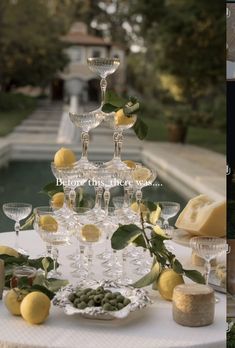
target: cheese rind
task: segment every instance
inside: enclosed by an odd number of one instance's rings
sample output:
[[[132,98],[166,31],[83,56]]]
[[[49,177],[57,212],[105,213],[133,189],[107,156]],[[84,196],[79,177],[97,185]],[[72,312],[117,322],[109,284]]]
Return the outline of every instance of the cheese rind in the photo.
[[[184,326],[195,327],[204,326],[212,324],[214,320],[215,302],[214,293],[213,289],[208,286],[200,284],[183,284],[175,287],[173,294],[173,319],[179,324]]]
[[[177,228],[185,230],[194,235],[213,236],[222,237],[226,235],[226,201],[214,201],[206,195],[199,195],[189,201],[179,216],[175,224]]]

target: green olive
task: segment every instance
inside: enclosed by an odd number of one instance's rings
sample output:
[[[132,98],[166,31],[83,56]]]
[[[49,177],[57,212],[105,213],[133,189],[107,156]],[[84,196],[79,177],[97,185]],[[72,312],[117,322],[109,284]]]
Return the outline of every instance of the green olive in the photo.
[[[88,306],[87,305],[84,301],[80,303],[77,305],[78,310],[79,309],[84,309]]]
[[[80,300],[86,302],[90,301],[89,300],[89,297],[85,294],[81,296],[80,295]]]
[[[80,305],[80,299],[75,299],[74,301],[74,305],[76,308],[79,303]]]
[[[116,299],[117,299],[118,302],[123,302],[125,298],[124,296],[120,295],[118,295]]]
[[[107,293],[104,298],[108,300],[114,299],[113,298],[112,293]]]
[[[88,307],[94,307],[95,305],[95,304],[94,300],[89,300],[88,305],[87,303]]]
[[[124,304],[119,302],[118,304],[117,302],[117,308],[120,310],[126,306]]]
[[[123,302],[124,306],[126,306],[130,303],[131,303],[130,299],[126,298],[125,298]]]
[[[77,290],[79,291],[75,291],[77,292],[75,293],[77,297],[79,297],[84,293],[80,290]]]
[[[76,300],[76,295],[73,293],[71,293],[68,297],[69,301],[74,302],[75,298]]]
[[[103,309],[107,311],[112,311],[116,308],[114,307],[108,303],[106,303],[103,305]]]
[[[118,305],[117,304],[117,303],[116,299],[113,299],[109,301],[110,304],[114,306]]]

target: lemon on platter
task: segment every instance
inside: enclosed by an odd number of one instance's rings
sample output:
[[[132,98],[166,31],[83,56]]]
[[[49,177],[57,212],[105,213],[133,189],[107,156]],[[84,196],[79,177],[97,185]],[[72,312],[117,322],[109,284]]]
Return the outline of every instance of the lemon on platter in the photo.
[[[19,253],[14,249],[10,247],[1,245],[0,248],[0,254],[5,254],[10,256],[17,257],[19,256]]]
[[[148,168],[144,167],[139,167],[135,169],[134,169],[132,173],[132,176],[135,181],[147,181],[151,176],[151,172]]]
[[[96,225],[92,224],[87,224],[83,226],[81,230],[81,235],[83,240],[89,242],[97,242],[100,238],[102,232],[101,231]]]
[[[136,163],[134,161],[130,160],[124,160],[123,163],[125,163],[127,167],[132,168],[130,169],[135,169],[136,167]]]
[[[135,122],[135,117],[133,116],[128,117],[124,114],[123,109],[119,109],[115,114],[115,125],[118,126],[126,126],[133,125]]]
[[[22,300],[27,295],[23,291],[17,288],[12,288],[14,289],[9,290],[6,295],[5,294],[4,301],[5,305],[9,312],[13,315],[20,316],[21,314],[20,308]]]
[[[63,192],[59,192],[55,194],[52,197],[51,203],[53,208],[55,209],[59,209],[62,208],[62,207],[64,203],[64,194]]]
[[[39,226],[40,226],[42,230],[49,232],[57,232],[58,228],[58,224],[56,220],[50,215],[41,215],[39,219]]]
[[[172,299],[174,287],[181,284],[184,284],[183,276],[177,273],[172,269],[166,269],[164,270],[163,270],[159,277],[157,281],[157,288],[161,296],[165,299],[171,301]]]
[[[30,293],[25,297],[21,303],[20,308],[21,314],[22,316],[28,323],[33,324],[40,324],[44,322],[47,318],[49,314],[51,304],[50,300],[44,293],[36,291]]]
[[[62,147],[61,149],[57,151],[54,157],[54,163],[57,168],[64,167],[71,167],[76,161],[76,157],[73,151],[70,149]]]

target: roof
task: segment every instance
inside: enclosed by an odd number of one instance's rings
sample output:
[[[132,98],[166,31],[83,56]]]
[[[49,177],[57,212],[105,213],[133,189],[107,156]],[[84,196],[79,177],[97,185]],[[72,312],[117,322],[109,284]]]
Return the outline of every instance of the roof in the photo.
[[[61,39],[63,42],[90,46],[88,45],[103,46],[111,46],[111,43],[107,41],[100,37],[88,34],[87,30],[87,26],[84,23],[80,22],[75,22],[71,27],[69,31],[66,35],[62,36]]]

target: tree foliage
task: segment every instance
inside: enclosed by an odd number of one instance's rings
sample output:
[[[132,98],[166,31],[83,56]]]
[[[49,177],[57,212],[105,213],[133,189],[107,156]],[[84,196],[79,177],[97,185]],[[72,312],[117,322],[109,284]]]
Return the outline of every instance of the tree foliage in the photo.
[[[9,90],[14,86],[20,86],[29,84],[39,86],[46,86],[56,72],[63,68],[67,60],[62,51],[62,45],[59,39],[60,33],[56,22],[49,12],[43,1],[37,0],[21,0],[15,1],[1,0],[0,31],[0,74],[1,88],[4,90]]]

